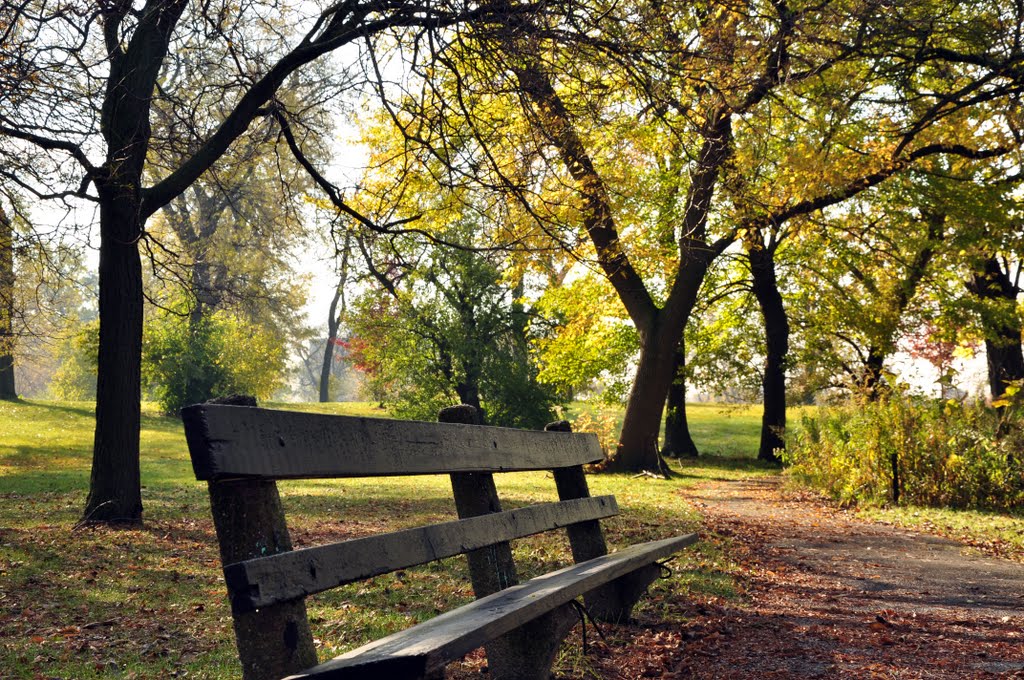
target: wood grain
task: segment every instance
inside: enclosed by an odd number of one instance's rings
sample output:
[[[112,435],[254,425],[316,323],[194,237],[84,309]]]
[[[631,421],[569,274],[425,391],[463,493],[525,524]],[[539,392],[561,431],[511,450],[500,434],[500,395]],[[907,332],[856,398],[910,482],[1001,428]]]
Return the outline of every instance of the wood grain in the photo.
[[[540,504],[504,512],[426,526],[248,560],[226,566],[224,572],[234,611],[239,613],[302,597],[348,583],[478,549],[489,545],[619,514],[614,496],[603,496],[563,502]]]
[[[623,550],[553,572],[478,600],[413,627],[368,644],[330,661],[293,676],[289,680],[301,678],[347,679],[373,676],[413,678],[432,672],[487,642],[576,598],[589,590],[671,555],[696,541],[696,534],[677,537],[635,545]]]
[[[182,415],[196,479],[206,480],[248,477],[274,479],[416,475],[458,472],[488,472],[542,470],[596,462],[603,458],[595,434],[552,433],[484,426],[378,419],[204,404],[183,408]]]

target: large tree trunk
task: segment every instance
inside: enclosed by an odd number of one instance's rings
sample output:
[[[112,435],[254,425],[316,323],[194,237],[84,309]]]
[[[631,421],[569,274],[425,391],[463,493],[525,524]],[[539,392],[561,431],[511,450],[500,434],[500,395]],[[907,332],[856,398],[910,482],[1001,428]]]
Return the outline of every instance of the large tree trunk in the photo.
[[[993,256],[986,259],[981,269],[974,273],[969,289],[980,298],[1003,308],[987,311],[982,315],[985,328],[985,344],[990,391],[993,399],[1000,397],[1012,383],[1024,380],[1024,353],[1022,349],[1022,322],[1015,309],[1016,299],[1020,291],[1002,267],[997,257]]]
[[[612,471],[653,471],[667,473],[668,469],[661,457],[657,444],[662,410],[674,377],[673,368],[677,349],[682,341],[684,329],[694,305],[704,276],[717,253],[706,245],[692,243],[682,249],[682,257],[686,264],[681,266],[667,304],[656,314],[654,323],[640,333],[641,347],[637,372],[627,403],[617,449],[608,466]]]
[[[724,103],[710,111],[703,130],[704,143],[692,173],[679,238],[679,262],[672,288],[664,306],[659,309],[639,272],[635,270],[620,242],[609,193],[572,121],[572,117],[535,56],[520,52],[515,55],[525,62],[515,70],[521,91],[534,103],[535,122],[558,151],[566,168],[575,181],[581,198],[583,223],[604,273],[613,286],[639,333],[641,342],[639,365],[627,404],[618,446],[609,463],[610,470],[669,472],[657,446],[661,415],[673,379],[672,368],[675,353],[705,274],[713,259],[724,250],[731,238],[711,244],[707,242],[707,219],[720,170],[731,152],[731,113]]]
[[[785,448],[786,405],[786,364],[789,347],[789,323],[782,296],[779,290],[774,260],[775,247],[750,247],[748,253],[752,275],[753,291],[763,316],[765,329],[766,353],[762,383],[763,395],[763,414],[758,459],[775,463],[780,460],[777,452]]]
[[[100,328],[96,409],[96,422],[90,490],[83,518],[86,522],[140,523],[142,515],[140,468],[140,389],[143,316],[142,271],[137,242],[141,234],[139,184],[124,186],[115,180],[101,187],[100,223],[99,294]]]
[[[150,114],[153,92],[175,24],[187,3],[183,0],[169,0],[141,18],[127,46],[111,46],[110,71],[99,123],[106,145],[106,161],[93,178],[100,202],[99,302],[100,329],[99,334],[96,424],[89,492],[82,521],[137,524],[142,522],[140,447],[141,354],[143,323],[143,278],[138,242],[142,238],[145,219],[143,208],[142,181],[151,133]],[[105,30],[117,36],[116,24],[125,17],[111,13]]]
[[[668,457],[681,457],[694,458],[698,457],[699,453],[689,431],[686,411],[686,383],[684,374],[685,362],[685,340],[680,342],[676,350],[672,371],[674,378],[669,389],[665,410],[665,430],[662,454]]]
[[[17,399],[14,366],[14,331],[13,322],[15,310],[14,301],[15,274],[13,257],[14,235],[12,222],[0,204],[0,399],[9,400]]]

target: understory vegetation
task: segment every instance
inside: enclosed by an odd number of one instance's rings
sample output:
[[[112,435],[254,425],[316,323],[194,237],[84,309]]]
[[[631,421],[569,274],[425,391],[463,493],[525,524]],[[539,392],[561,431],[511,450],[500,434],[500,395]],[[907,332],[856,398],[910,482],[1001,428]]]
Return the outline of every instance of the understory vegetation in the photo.
[[[975,402],[929,399],[896,392],[877,402],[851,404],[805,412],[784,456],[794,478],[823,490],[843,504],[887,504],[963,509],[1008,510],[1024,508],[1024,416],[1010,404],[997,409]]]

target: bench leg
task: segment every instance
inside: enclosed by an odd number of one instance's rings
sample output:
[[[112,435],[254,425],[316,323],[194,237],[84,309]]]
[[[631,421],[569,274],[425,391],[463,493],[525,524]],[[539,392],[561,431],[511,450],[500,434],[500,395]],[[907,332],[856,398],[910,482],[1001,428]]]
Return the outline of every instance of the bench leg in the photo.
[[[489,670],[489,677],[495,680],[549,680],[553,663],[564,638],[579,620],[579,616],[571,605],[564,605],[536,619],[485,645]]]
[[[650,584],[659,578],[662,569],[657,565],[651,564],[640,568],[588,593],[584,598],[589,613],[595,620],[610,623],[624,623],[631,618],[632,608],[646,592]]]

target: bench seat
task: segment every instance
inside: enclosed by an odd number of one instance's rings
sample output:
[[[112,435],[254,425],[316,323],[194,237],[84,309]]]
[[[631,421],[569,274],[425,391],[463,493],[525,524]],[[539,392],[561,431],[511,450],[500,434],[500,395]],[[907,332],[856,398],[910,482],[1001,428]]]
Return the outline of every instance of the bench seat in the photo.
[[[437,616],[425,622],[370,643],[289,678],[295,680],[302,678],[333,679],[341,680],[425,677],[487,642],[594,589],[655,561],[668,557],[698,540],[695,533],[634,545],[617,552],[560,569],[498,592]]]

